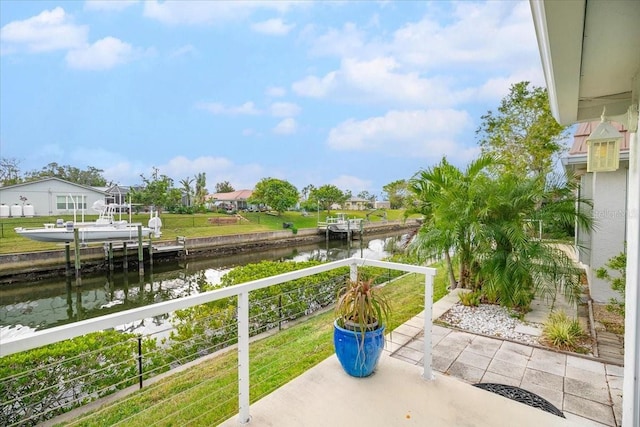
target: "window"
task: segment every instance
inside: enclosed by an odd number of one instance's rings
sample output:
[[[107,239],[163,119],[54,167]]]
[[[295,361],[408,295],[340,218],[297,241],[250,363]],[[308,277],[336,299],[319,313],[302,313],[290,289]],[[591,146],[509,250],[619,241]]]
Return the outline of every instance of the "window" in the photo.
[[[69,195],[64,196],[56,196],[56,206],[58,210],[64,210],[73,211],[74,209],[79,210],[86,210],[86,196],[80,195],[73,196]]]

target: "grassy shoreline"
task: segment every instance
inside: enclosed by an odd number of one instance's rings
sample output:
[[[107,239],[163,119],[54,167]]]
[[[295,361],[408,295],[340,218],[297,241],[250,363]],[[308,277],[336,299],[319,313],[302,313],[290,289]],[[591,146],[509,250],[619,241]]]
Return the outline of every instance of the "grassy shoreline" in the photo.
[[[229,215],[213,213],[179,214],[164,213],[160,216],[163,222],[162,236],[158,241],[175,241],[177,236],[183,236],[189,238],[251,233],[263,231],[283,230],[283,222],[292,223],[296,229],[313,228],[317,226],[318,214],[311,213],[305,214],[291,211],[279,215],[253,212],[241,213],[241,217],[237,224],[227,225],[213,225],[209,222],[209,218],[222,217],[229,217]],[[40,227],[45,223],[55,223],[58,217],[66,221],[73,221],[73,215],[55,217],[15,218],[3,218],[0,222],[0,254],[18,253],[60,249],[62,244],[32,241],[15,233],[14,228],[19,227],[29,228]],[[404,210],[387,210],[387,220],[402,220],[404,216]],[[132,215],[131,222],[146,224],[149,218],[146,214]],[[366,211],[344,211],[349,217],[366,218]],[[97,215],[85,215],[85,221],[93,221],[97,219]],[[383,218],[371,216],[370,222],[381,222]],[[327,215],[326,211],[319,213],[320,221],[324,220]],[[128,216],[123,215],[123,219],[129,220]]]

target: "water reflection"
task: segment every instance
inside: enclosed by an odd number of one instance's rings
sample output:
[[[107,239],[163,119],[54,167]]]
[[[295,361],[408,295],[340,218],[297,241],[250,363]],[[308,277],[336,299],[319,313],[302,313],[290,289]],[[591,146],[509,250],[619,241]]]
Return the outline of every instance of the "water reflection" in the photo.
[[[371,259],[380,259],[388,255],[392,247],[401,246],[406,235],[394,236],[353,242],[349,246],[346,242],[333,241],[319,245],[309,245],[192,261],[156,264],[145,270],[145,275],[141,278],[137,272],[109,272],[98,275],[87,275],[82,277],[82,286],[78,287],[73,277],[18,284],[0,287],[0,339],[28,333],[32,331],[61,325],[155,303],[201,293],[205,284],[219,283],[222,277],[233,267],[263,260],[282,260],[305,261],[309,260],[332,261],[356,255]],[[168,319],[167,315],[142,321],[143,325],[125,325],[127,330],[137,330],[142,326],[147,332],[155,326],[160,327]]]

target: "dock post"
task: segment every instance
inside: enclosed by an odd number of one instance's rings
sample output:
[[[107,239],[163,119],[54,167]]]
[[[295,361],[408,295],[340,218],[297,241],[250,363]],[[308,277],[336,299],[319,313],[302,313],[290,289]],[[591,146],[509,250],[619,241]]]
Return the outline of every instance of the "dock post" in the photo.
[[[69,277],[71,276],[71,269],[70,250],[70,244],[69,242],[65,242],[65,249],[66,269],[66,276]]]
[[[138,270],[139,276],[144,276],[144,260],[143,249],[142,230],[142,226],[138,224],[137,228],[138,234]]]
[[[152,238],[150,233],[149,238],[149,263],[152,268],[153,265],[153,253]]]
[[[108,257],[109,271],[114,271],[113,254],[113,244],[111,241],[108,245]]]
[[[127,241],[123,242],[123,268],[126,273],[128,270],[128,260],[127,245]]]
[[[80,252],[79,231],[76,227],[74,230],[74,242],[75,270],[76,286],[81,286],[81,271]]]

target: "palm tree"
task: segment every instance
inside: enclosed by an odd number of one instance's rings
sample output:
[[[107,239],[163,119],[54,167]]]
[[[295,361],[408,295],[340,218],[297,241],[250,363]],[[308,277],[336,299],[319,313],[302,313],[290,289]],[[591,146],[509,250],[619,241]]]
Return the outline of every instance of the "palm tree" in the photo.
[[[199,206],[204,205],[205,199],[206,194],[207,196],[206,181],[206,172],[201,172],[196,175],[195,194],[196,201]]]
[[[183,188],[183,190],[186,196],[187,202],[187,206],[191,206],[191,197],[193,194],[193,190],[191,185],[194,181],[194,179],[188,177],[179,181]]]
[[[418,234],[409,248],[422,260],[444,256],[446,261],[451,288],[472,286],[475,266],[473,253],[476,245],[476,230],[483,195],[479,189],[483,187],[482,183],[488,179],[486,169],[495,162],[491,156],[482,156],[469,164],[463,172],[451,164],[444,157],[438,165],[418,173],[409,181],[409,190],[413,193],[416,205],[415,210],[423,214],[425,221]],[[456,281],[451,255],[452,251],[456,253],[459,265],[459,280]]]
[[[578,298],[581,289],[579,279],[581,270],[576,267],[570,257],[559,247],[531,234],[529,225],[532,221],[553,222],[572,226],[576,224],[585,228],[593,227],[591,217],[582,209],[576,209],[575,186],[571,181],[551,181],[546,186],[544,177],[525,178],[513,175],[503,175],[496,179],[486,182],[484,207],[479,218],[478,240],[479,244],[475,249],[474,258],[480,267],[479,280],[484,295],[490,299],[510,307],[527,308],[536,293],[553,299],[560,288],[571,302]],[[584,199],[577,199],[578,206],[589,206],[590,202]]]

